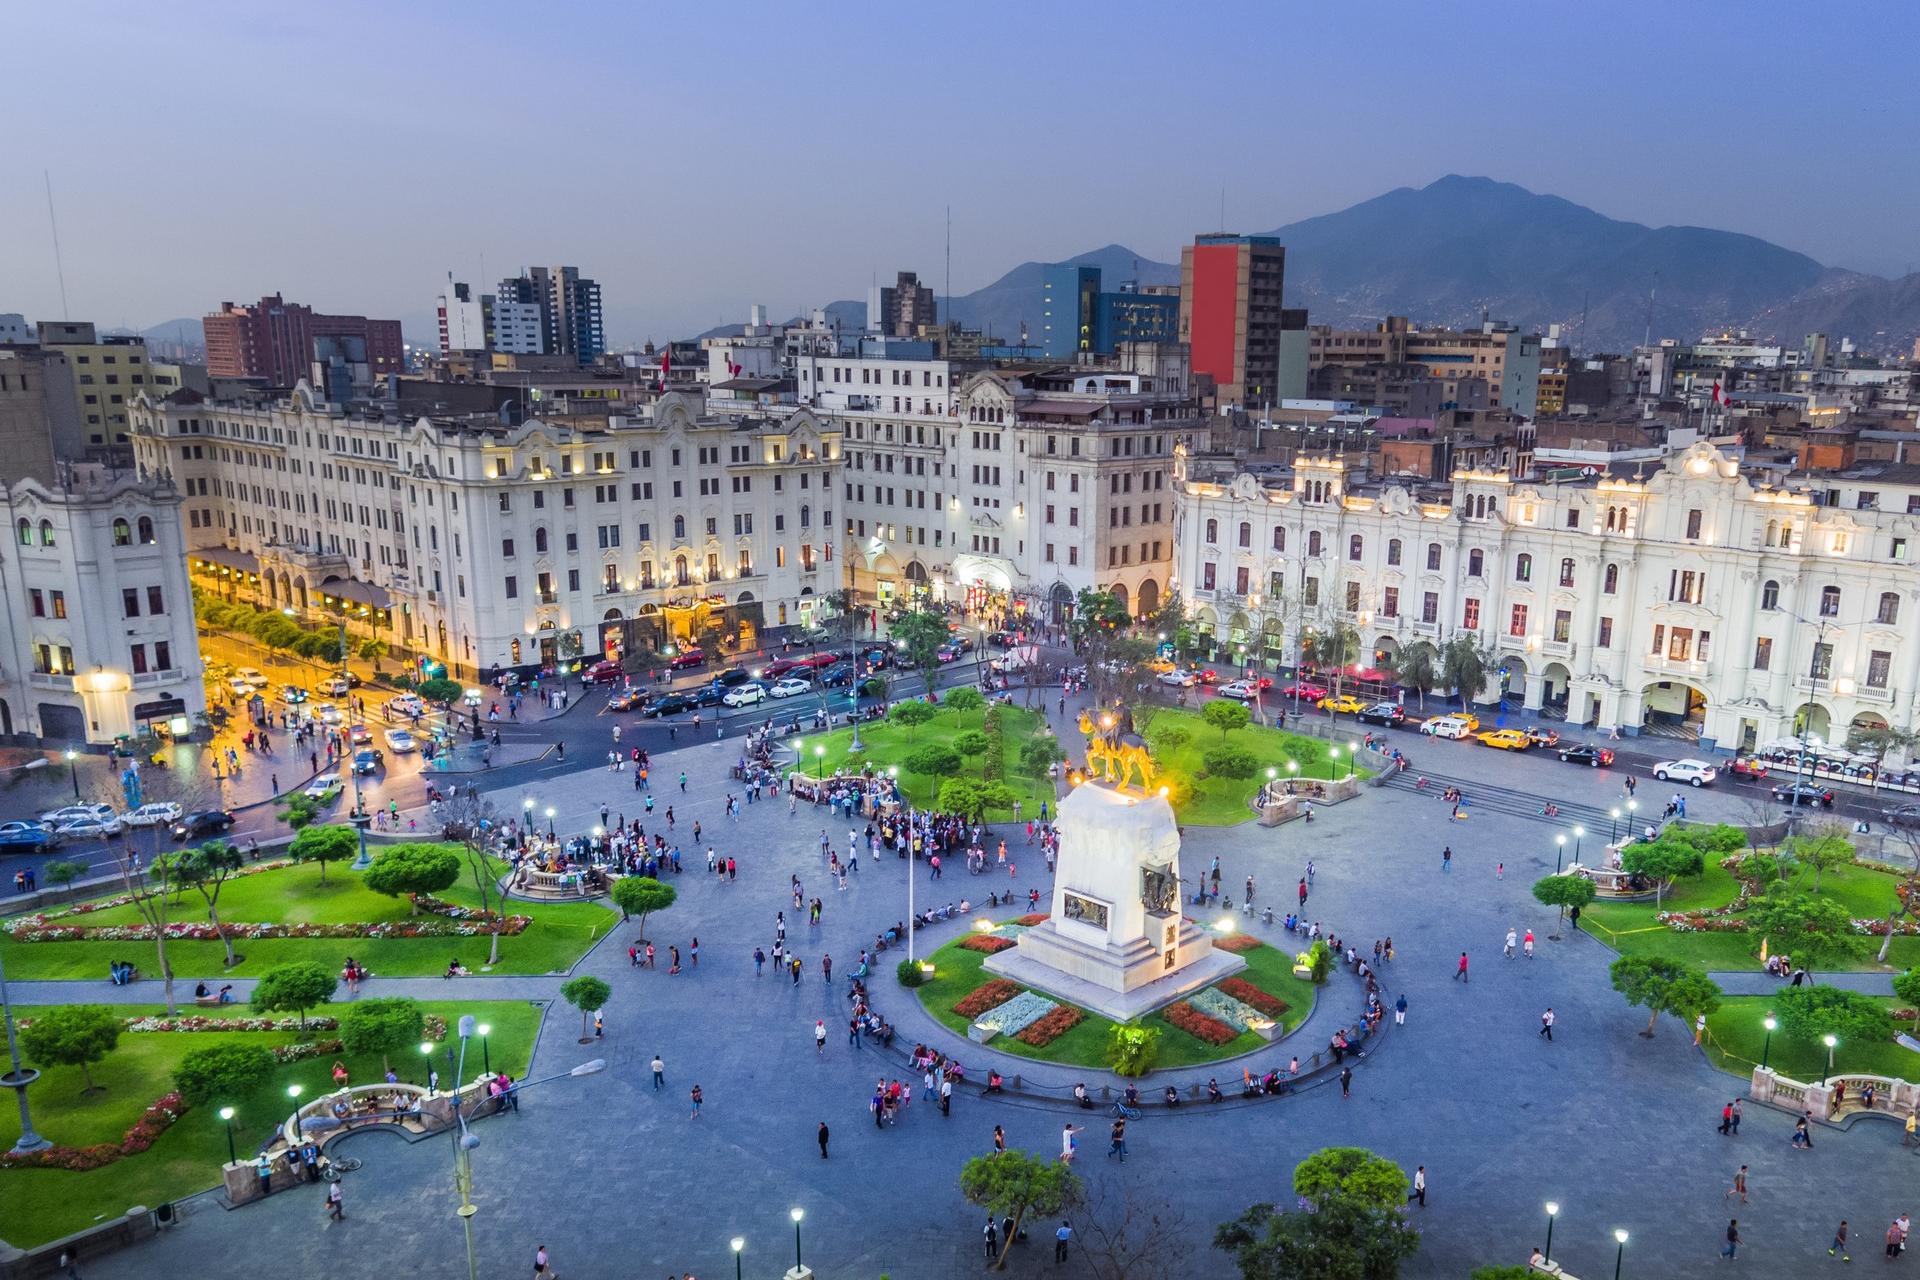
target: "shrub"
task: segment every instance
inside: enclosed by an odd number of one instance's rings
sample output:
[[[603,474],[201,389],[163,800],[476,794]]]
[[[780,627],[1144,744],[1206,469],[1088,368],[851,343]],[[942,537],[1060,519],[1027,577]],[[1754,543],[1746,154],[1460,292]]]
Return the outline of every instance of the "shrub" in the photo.
[[[172,1074],[176,1088],[188,1102],[198,1105],[221,1099],[245,1098],[253,1094],[273,1072],[277,1062],[271,1049],[262,1045],[232,1042],[194,1050],[183,1056]]]
[[[1332,953],[1325,942],[1316,941],[1310,950],[1308,958],[1308,964],[1311,971],[1311,980],[1317,984],[1324,984],[1331,972],[1333,961]]]
[[[1002,779],[1004,774],[1004,708],[1000,703],[988,708],[983,720],[984,734],[987,740],[982,772],[985,779],[990,782]]]
[[[1010,948],[1016,945],[1016,940],[987,933],[969,935],[958,943],[963,948],[987,954],[993,954]]]
[[[1051,917],[1048,913],[1033,913],[1016,918],[1013,923],[1027,927],[1031,927],[1041,924]]]
[[[958,771],[961,762],[959,754],[952,749],[937,745],[930,745],[918,749],[905,757],[903,762],[906,768],[916,773],[935,777],[951,775]]]
[[[975,989],[951,1008],[956,1015],[972,1020],[983,1013],[1004,1003],[1020,993],[1022,989],[1019,984],[1003,979],[994,979]]]
[[[988,735],[978,730],[968,730],[955,736],[952,742],[953,749],[961,755],[968,757],[980,755],[988,749],[989,743]]]
[[[1240,779],[1252,778],[1259,767],[1258,759],[1248,750],[1231,746],[1219,746],[1208,749],[1203,755],[1203,763],[1209,775]]]
[[[1242,703],[1225,699],[1216,699],[1204,705],[1201,715],[1205,723],[1221,732],[1223,743],[1228,732],[1246,727],[1251,719],[1250,710]]]
[[[1174,751],[1184,746],[1191,741],[1191,734],[1186,728],[1176,725],[1171,725],[1154,735],[1157,740],[1156,745],[1165,751]]]
[[[1110,1028],[1105,1054],[1105,1062],[1115,1073],[1124,1077],[1140,1077],[1150,1071],[1157,1052],[1160,1036],[1158,1028],[1117,1024]]]
[[[1217,984],[1222,992],[1276,1019],[1285,1013],[1289,1006],[1285,1001],[1239,977],[1229,977]]]
[[[1235,1039],[1238,1033],[1223,1021],[1202,1013],[1185,1001],[1178,1001],[1168,1007],[1161,1013],[1165,1020],[1174,1026],[1208,1044],[1223,1045]]]
[[[1215,948],[1237,953],[1251,951],[1264,945],[1258,938],[1247,934],[1236,933],[1215,938],[1213,944]]]
[[[1082,1021],[1084,1016],[1078,1008],[1067,1005],[1060,1005],[1018,1033],[1016,1038],[1031,1046],[1040,1047],[1050,1043]]]
[[[896,966],[896,977],[902,987],[913,988],[919,986],[927,980],[919,961],[902,958]]]
[[[1042,734],[1029,740],[1021,747],[1019,755],[1021,766],[1029,774],[1037,777],[1044,776],[1049,766],[1064,758],[1059,741],[1050,734]]]

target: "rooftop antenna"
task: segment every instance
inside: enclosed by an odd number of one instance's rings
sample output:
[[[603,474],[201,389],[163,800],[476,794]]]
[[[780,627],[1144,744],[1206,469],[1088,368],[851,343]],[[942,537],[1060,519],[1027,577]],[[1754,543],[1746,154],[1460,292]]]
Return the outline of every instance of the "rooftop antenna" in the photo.
[[[1642,346],[1651,346],[1651,329],[1657,294],[1657,286],[1658,274],[1654,278],[1655,283],[1650,288],[1646,320],[1645,335]]]
[[[945,286],[948,304],[948,319],[951,324],[951,302],[953,297],[951,287],[951,207],[948,203],[945,214]],[[936,308],[936,326],[939,319]]]
[[[1590,300],[1590,290],[1583,291],[1583,305],[1579,332],[1581,344],[1585,343],[1585,331],[1588,321],[1588,312]]]
[[[57,221],[50,179],[50,171],[42,169],[46,192],[52,236],[52,244],[61,299],[63,322],[70,319],[61,253],[58,236]]]
[[[1226,193],[1224,183],[1221,188],[1220,195],[1219,231],[1224,234],[1226,224],[1225,213]]]

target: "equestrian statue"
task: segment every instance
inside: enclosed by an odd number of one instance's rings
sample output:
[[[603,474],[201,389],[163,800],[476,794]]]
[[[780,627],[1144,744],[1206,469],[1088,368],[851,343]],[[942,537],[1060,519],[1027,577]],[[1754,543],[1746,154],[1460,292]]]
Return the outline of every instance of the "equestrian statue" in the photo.
[[[1141,791],[1152,791],[1156,769],[1146,741],[1135,729],[1130,710],[1121,706],[1114,711],[1102,713],[1097,727],[1089,713],[1081,712],[1078,728],[1086,735],[1089,773],[1101,772],[1108,781],[1124,789],[1137,771]]]

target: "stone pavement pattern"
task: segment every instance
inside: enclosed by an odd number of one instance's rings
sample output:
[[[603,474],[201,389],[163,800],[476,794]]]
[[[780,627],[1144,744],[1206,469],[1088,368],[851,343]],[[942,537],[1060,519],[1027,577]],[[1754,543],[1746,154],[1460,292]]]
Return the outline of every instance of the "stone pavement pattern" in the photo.
[[[1542,1201],[1561,1203],[1553,1253],[1578,1276],[1605,1275],[1617,1226],[1632,1231],[1625,1275],[1697,1276],[1710,1272],[1729,1211],[1722,1195],[1739,1163],[1752,1166],[1741,1269],[1761,1277],[1806,1275],[1842,1215],[1867,1237],[1913,1203],[1896,1125],[1870,1122],[1818,1133],[1814,1152],[1791,1152],[1787,1116],[1751,1107],[1737,1140],[1713,1132],[1720,1106],[1743,1090],[1738,1079],[1713,1070],[1671,1019],[1650,1043],[1636,1034],[1645,1021],[1607,986],[1608,950],[1581,934],[1548,944],[1554,913],[1532,902],[1529,883],[1553,867],[1551,826],[1489,812],[1455,824],[1433,795],[1391,788],[1280,829],[1188,830],[1186,860],[1200,868],[1217,851],[1227,885],[1255,874],[1263,901],[1286,904],[1309,856],[1319,865],[1308,914],[1359,940],[1392,933],[1400,958],[1385,978],[1409,997],[1408,1023],[1356,1070],[1351,1101],[1326,1086],[1256,1107],[1151,1114],[1131,1129],[1128,1165],[1104,1162],[1098,1141],[1084,1142],[1081,1172],[1092,1184],[1122,1184],[1186,1217],[1193,1244],[1187,1276],[1228,1276],[1227,1258],[1205,1246],[1213,1227],[1255,1200],[1286,1200],[1285,1181],[1297,1159],[1326,1144],[1359,1143],[1429,1174],[1423,1248],[1406,1275],[1458,1277],[1483,1262],[1520,1261],[1544,1236]],[[732,742],[661,756],[659,809],[674,802],[684,849],[679,904],[648,922],[657,945],[701,938],[700,966],[676,976],[627,966],[631,926],[615,930],[580,966],[613,984],[606,1043],[580,1046],[574,1011],[557,1004],[542,1027],[535,1076],[604,1055],[609,1072],[531,1091],[520,1115],[483,1123],[474,1162],[483,1276],[525,1274],[534,1245],[546,1243],[565,1276],[723,1275],[731,1235],[748,1239],[747,1269],[764,1277],[790,1261],[789,1205],[805,1206],[805,1259],[822,1277],[953,1276],[977,1268],[979,1215],[956,1191],[957,1168],[1004,1124],[1010,1145],[1051,1154],[1065,1120],[1103,1121],[1039,1104],[957,1095],[951,1118],[916,1102],[896,1129],[876,1131],[864,1103],[881,1063],[846,1043],[844,988],[820,984],[818,956],[829,950],[843,976],[876,930],[906,913],[902,862],[885,856],[837,894],[820,868],[819,831],[842,843],[846,825],[781,802],[749,806],[736,826],[719,813]],[[379,1134],[349,1140],[367,1166],[347,1178],[347,1222],[327,1225],[317,1193],[301,1192],[230,1214],[202,1198],[182,1226],[152,1244],[90,1264],[89,1278],[148,1276],[220,1260],[230,1265],[447,1276],[465,1274],[446,1143],[405,1146]],[[802,985],[752,973],[752,947],[769,944],[775,910],[790,910],[789,873],[827,904],[821,929],[789,924],[807,967]],[[633,813],[630,776],[591,768],[543,783],[535,798],[577,829],[597,821],[599,798]],[[1571,800],[1610,802],[1619,781],[1543,760],[1472,759],[1504,783]],[[741,860],[739,883],[711,884],[686,834],[697,816],[718,849]],[[1533,927],[1543,940],[1536,960],[1503,960],[1499,943],[1508,925]],[[1054,1272],[1038,1232],[1009,1273]],[[899,1017],[909,1000],[882,975],[874,989],[883,1012]],[[1734,800],[1698,795],[1695,815],[1738,817]],[[526,994],[548,995],[549,979],[487,980]],[[822,1119],[833,1128],[832,1159],[821,1161],[813,1136]],[[666,1061],[667,1089],[653,1090],[646,1064],[657,1051]],[[1472,983],[1451,980],[1460,949],[1472,952]],[[1546,1006],[1558,1013],[1554,1044],[1535,1034]],[[952,898],[991,881],[949,876]],[[830,1029],[824,1055],[812,1046],[816,1017]],[[704,1088],[704,1114],[691,1117],[687,1089]],[[1440,872],[1440,846],[1454,847],[1453,872]],[[962,1057],[978,1073],[987,1060],[972,1046]],[[1019,887],[1048,885],[1023,867]]]

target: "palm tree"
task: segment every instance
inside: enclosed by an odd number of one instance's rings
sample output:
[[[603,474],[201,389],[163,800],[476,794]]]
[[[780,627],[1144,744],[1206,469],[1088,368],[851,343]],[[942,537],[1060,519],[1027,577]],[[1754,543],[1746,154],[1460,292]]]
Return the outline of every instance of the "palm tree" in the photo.
[[[1470,697],[1483,689],[1489,670],[1487,656],[1470,636],[1461,635],[1448,642],[1441,654],[1441,680],[1456,690],[1462,700],[1462,712],[1467,711]]]
[[[1440,682],[1437,668],[1438,650],[1430,641],[1418,640],[1406,646],[1397,657],[1397,680],[1403,686],[1414,689],[1419,696],[1421,708],[1424,713],[1424,698]]]
[[[1331,668],[1333,675],[1333,696],[1340,696],[1345,667],[1354,661],[1360,652],[1361,640],[1359,633],[1352,625],[1343,621],[1336,621],[1330,626],[1311,633],[1306,639],[1305,647],[1308,658],[1322,671]]]

